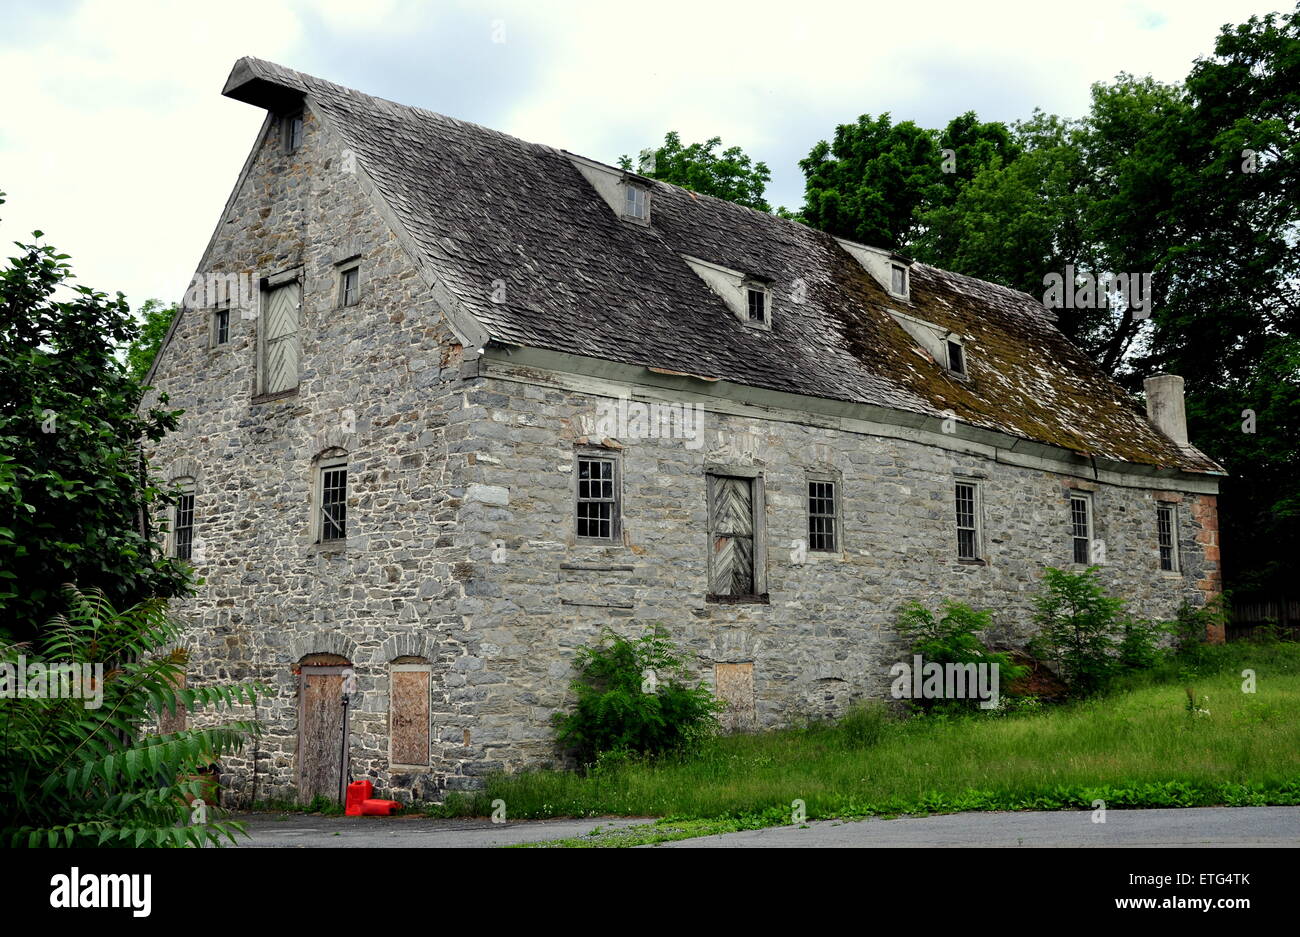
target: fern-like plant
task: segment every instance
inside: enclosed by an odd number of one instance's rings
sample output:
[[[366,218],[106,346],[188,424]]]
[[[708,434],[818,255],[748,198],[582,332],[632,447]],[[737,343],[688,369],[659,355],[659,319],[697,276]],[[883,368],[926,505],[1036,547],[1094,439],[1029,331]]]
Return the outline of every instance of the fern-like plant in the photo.
[[[179,688],[184,656],[167,651],[180,639],[181,625],[168,615],[164,599],[149,600],[117,612],[102,593],[64,586],[68,610],[49,623],[38,648],[23,644],[0,647],[0,667],[9,683],[0,699],[0,828],[0,844],[11,847],[147,847],[220,845],[244,830],[241,824],[215,819],[196,823],[188,801],[203,796],[198,771],[224,754],[238,749],[257,723],[248,719],[168,734],[149,734],[161,714],[182,704],[190,711],[207,707],[226,709],[243,703],[254,704],[260,687],[247,684]],[[35,663],[104,665],[90,708],[86,699],[30,695],[15,684],[21,659],[29,673]]]

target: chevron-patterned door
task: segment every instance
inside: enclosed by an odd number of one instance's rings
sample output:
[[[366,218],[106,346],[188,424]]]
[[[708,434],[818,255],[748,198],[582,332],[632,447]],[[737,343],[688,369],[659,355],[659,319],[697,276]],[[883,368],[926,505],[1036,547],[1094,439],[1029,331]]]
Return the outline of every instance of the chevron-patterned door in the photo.
[[[710,591],[716,595],[752,595],[754,591],[754,528],[752,479],[710,475],[710,494],[712,553]]]
[[[297,387],[299,381],[297,336],[299,312],[299,285],[296,281],[281,286],[270,292],[267,301],[265,315],[264,361],[265,367],[264,392],[273,393]]]

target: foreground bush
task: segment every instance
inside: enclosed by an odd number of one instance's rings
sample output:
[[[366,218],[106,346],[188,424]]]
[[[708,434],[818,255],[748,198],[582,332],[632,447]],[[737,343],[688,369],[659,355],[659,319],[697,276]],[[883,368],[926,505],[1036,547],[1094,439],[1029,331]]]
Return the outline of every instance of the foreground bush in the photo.
[[[207,820],[187,802],[203,796],[197,773],[222,755],[238,749],[256,724],[247,720],[166,735],[146,735],[146,729],[160,714],[181,704],[190,710],[205,706],[223,707],[255,702],[255,688],[244,684],[178,690],[183,656],[165,652],[180,636],[180,626],[166,615],[165,600],[152,600],[118,613],[101,593],[83,593],[65,586],[68,612],[48,624],[39,652],[23,644],[0,647],[0,771],[0,843],[6,846],[199,846],[220,843],[242,829],[238,824]],[[16,693],[19,670],[33,671],[36,662],[103,665],[103,677],[93,685],[103,695],[97,707],[88,708],[86,698],[54,698]]]
[[[604,753],[647,755],[693,752],[717,727],[716,715],[720,707],[706,686],[688,686],[689,674],[669,639],[654,632],[632,642],[606,629],[598,646],[579,649],[577,663],[579,674],[570,687],[578,699],[571,713],[554,717],[559,745],[572,750],[585,765]]]
[[[992,614],[986,610],[977,610],[962,602],[945,601],[942,606],[942,615],[936,615],[916,600],[904,606],[898,621],[898,631],[908,641],[911,652],[922,657],[924,661],[942,664],[990,664],[998,667],[1000,685],[1005,686],[1026,675],[1030,668],[1014,663],[1008,653],[988,650],[979,635],[992,626]],[[913,705],[930,710],[947,711],[973,710],[978,707],[978,700],[971,698],[960,700],[927,700],[913,701]]]

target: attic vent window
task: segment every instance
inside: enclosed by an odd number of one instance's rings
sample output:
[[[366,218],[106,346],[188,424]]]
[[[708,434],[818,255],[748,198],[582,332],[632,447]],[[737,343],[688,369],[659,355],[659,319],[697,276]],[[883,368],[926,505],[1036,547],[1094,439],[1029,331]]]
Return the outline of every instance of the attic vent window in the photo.
[[[755,323],[765,323],[767,319],[767,291],[761,288],[749,287],[747,291],[748,317],[749,321]]]
[[[294,114],[286,115],[282,120],[283,145],[285,152],[292,152],[299,148],[302,142],[303,132],[303,114],[299,112]]]
[[[648,221],[648,194],[645,189],[633,184],[625,184],[625,216],[640,221]]]
[[[960,341],[949,338],[946,343],[948,356],[948,369],[956,374],[962,375],[966,375],[966,365],[964,355],[964,348]]]
[[[907,269],[903,266],[898,264],[891,264],[891,292],[897,296],[906,297],[908,293]]]

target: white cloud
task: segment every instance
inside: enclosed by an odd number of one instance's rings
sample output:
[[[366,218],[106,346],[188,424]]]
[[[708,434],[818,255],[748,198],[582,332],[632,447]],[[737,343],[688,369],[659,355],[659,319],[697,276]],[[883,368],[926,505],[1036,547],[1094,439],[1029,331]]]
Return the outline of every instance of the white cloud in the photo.
[[[37,226],[72,257],[80,280],[103,290],[124,290],[135,305],[149,297],[178,298],[198,261],[264,115],[218,94],[235,59],[250,53],[345,83],[354,68],[415,74],[423,63],[387,59],[386,44],[417,36],[431,63],[459,57],[469,63],[460,88],[471,88],[454,115],[609,161],[658,140],[670,128],[692,141],[716,134],[772,164],[774,200],[797,207],[802,184],[794,162],[838,123],[881,111],[933,125],[970,108],[989,120],[1027,116],[1032,106],[1074,116],[1086,110],[1089,84],[1124,70],[1169,81],[1182,79],[1195,56],[1208,54],[1219,26],[1260,12],[1257,0],[1094,1],[1080,14],[1043,2],[828,3],[751,2],[726,5],[679,0],[620,7],[604,2],[500,2],[427,5],[410,0],[295,2],[284,0],[232,0],[218,7],[140,1],[84,2],[11,45],[0,37],[0,76],[7,93],[0,133],[0,186],[9,196],[0,210],[0,238],[11,242]],[[361,88],[437,110],[444,106],[439,88]],[[511,103],[503,112],[472,97],[475,85],[500,90],[503,69]],[[504,27],[504,45],[490,42],[496,21]]]

